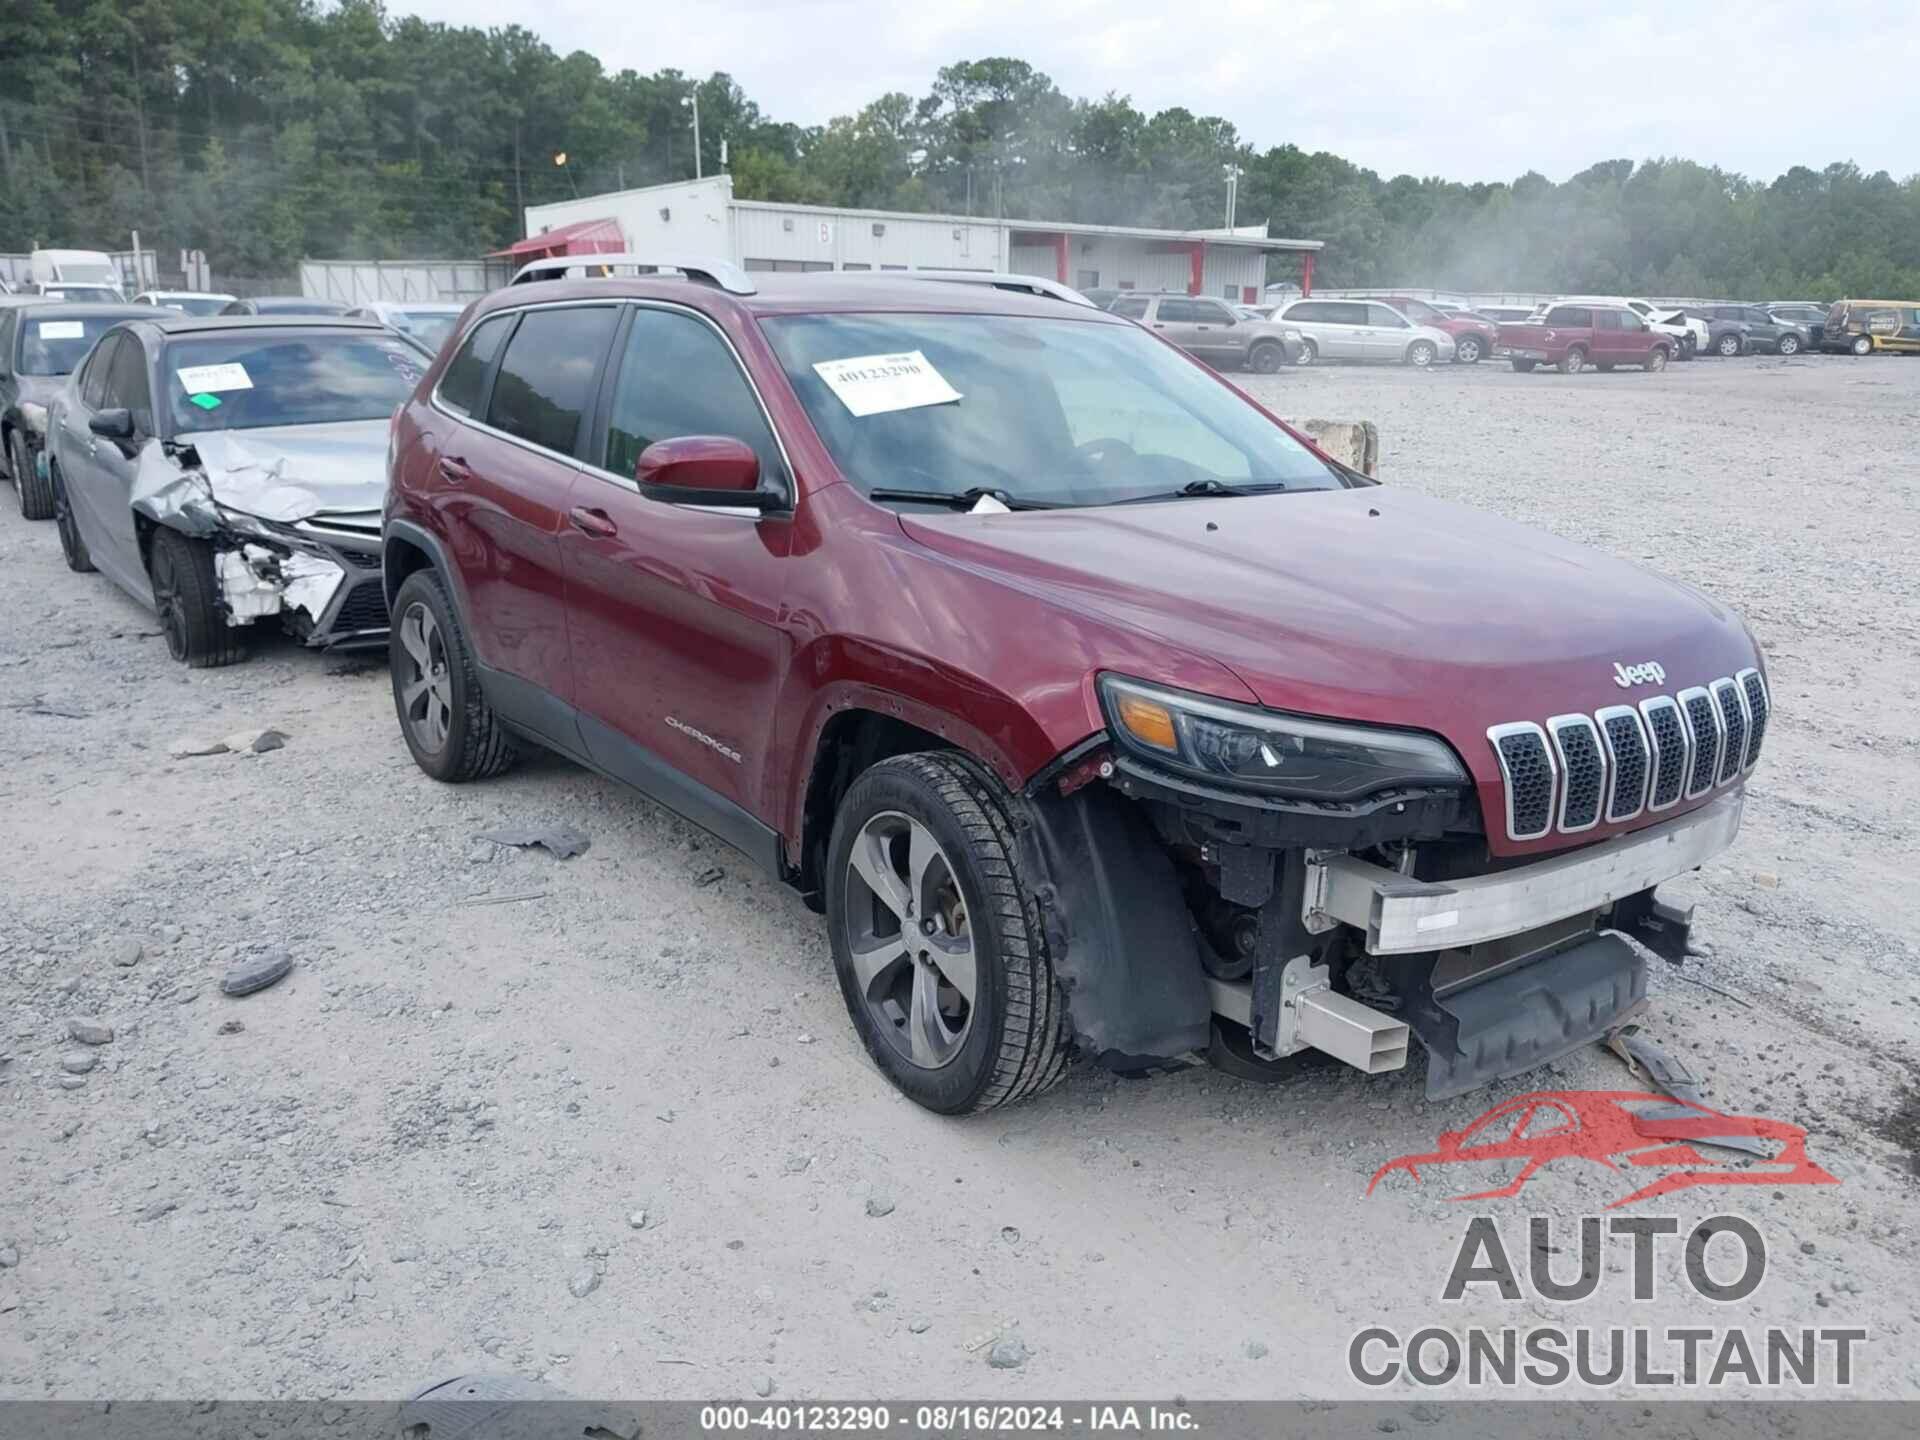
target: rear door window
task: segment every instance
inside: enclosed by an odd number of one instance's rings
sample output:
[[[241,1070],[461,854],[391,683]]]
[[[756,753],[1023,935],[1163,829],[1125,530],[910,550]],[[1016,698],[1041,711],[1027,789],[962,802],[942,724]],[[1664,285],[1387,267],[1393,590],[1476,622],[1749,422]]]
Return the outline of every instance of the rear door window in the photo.
[[[1366,305],[1367,323],[1378,328],[1408,328],[1408,322],[1387,305],[1375,303]]]
[[[1127,318],[1137,320],[1145,318],[1150,302],[1146,297],[1127,297],[1115,301],[1110,308],[1112,313]]]
[[[1594,328],[1601,330],[1621,330],[1623,317],[1620,312],[1606,311],[1596,311],[1594,318]]]
[[[582,419],[595,394],[603,360],[620,312],[611,305],[535,309],[525,312],[502,357],[485,415],[487,424],[534,445],[569,456],[577,453]]]
[[[1199,318],[1193,303],[1183,299],[1163,299],[1158,304],[1155,319],[1161,323],[1193,323]]]
[[[1329,313],[1327,319],[1333,323],[1358,326],[1367,324],[1368,307],[1364,304],[1352,302],[1330,302],[1327,307]]]
[[[485,385],[494,361],[515,317],[511,315],[499,315],[483,320],[469,335],[441,378],[437,397],[443,405],[461,415],[471,415],[486,400]]]
[[[640,307],[634,313],[608,410],[607,433],[596,462],[622,478],[633,478],[642,451],[656,441],[696,435],[733,437],[748,445],[759,458],[763,480],[777,486],[784,478],[784,464],[762,408],[729,347],[707,323],[687,314]]]

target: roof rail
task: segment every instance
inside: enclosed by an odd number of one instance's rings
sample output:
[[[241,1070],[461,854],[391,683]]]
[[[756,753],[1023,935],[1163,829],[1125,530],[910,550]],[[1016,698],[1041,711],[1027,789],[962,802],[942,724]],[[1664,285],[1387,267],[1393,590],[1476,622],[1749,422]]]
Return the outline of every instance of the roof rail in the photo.
[[[849,271],[833,272],[839,276],[857,279],[918,280],[981,285],[1003,290],[1050,298],[1090,308],[1099,308],[1082,293],[1057,281],[1034,275],[950,269],[915,269],[910,271]]]
[[[640,271],[679,271],[695,282],[707,284],[737,295],[757,294],[755,285],[744,270],[728,261],[709,257],[623,252],[556,256],[532,261],[520,268],[508,284],[516,285],[543,280],[566,278],[571,271],[589,277],[597,271],[605,274],[616,268],[628,268]]]

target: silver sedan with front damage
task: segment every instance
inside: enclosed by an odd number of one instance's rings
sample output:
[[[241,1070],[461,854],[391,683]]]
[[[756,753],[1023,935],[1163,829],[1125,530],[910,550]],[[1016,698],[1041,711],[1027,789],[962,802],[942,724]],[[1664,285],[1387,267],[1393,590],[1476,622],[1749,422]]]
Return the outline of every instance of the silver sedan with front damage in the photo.
[[[388,623],[380,570],[380,521],[390,415],[415,386],[426,364],[417,348],[370,322],[329,317],[193,317],[162,315],[122,323],[102,336],[48,409],[48,478],[66,561],[76,571],[98,570],[157,611],[173,657],[199,669],[242,659],[248,633],[273,622],[312,647],[385,645]]]

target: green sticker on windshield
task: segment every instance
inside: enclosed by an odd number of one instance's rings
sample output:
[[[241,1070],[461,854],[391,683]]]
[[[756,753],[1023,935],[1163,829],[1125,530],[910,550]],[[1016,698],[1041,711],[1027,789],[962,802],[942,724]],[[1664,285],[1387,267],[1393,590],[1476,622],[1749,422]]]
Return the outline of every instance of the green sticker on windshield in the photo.
[[[222,403],[217,395],[205,393],[189,396],[189,402],[205,410],[210,411],[219,407]]]

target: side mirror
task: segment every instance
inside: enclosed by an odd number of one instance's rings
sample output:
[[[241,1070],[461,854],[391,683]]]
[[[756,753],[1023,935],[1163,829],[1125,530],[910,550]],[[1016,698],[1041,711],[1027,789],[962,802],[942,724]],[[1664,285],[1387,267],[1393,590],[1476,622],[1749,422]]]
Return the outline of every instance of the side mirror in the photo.
[[[782,508],[787,499],[778,489],[762,488],[759,459],[751,447],[731,436],[682,436],[652,443],[641,453],[635,470],[641,496],[665,503],[714,507]]]
[[[116,408],[97,412],[89,419],[89,428],[93,434],[106,438],[123,441],[134,437],[135,427],[131,411],[125,408]]]

